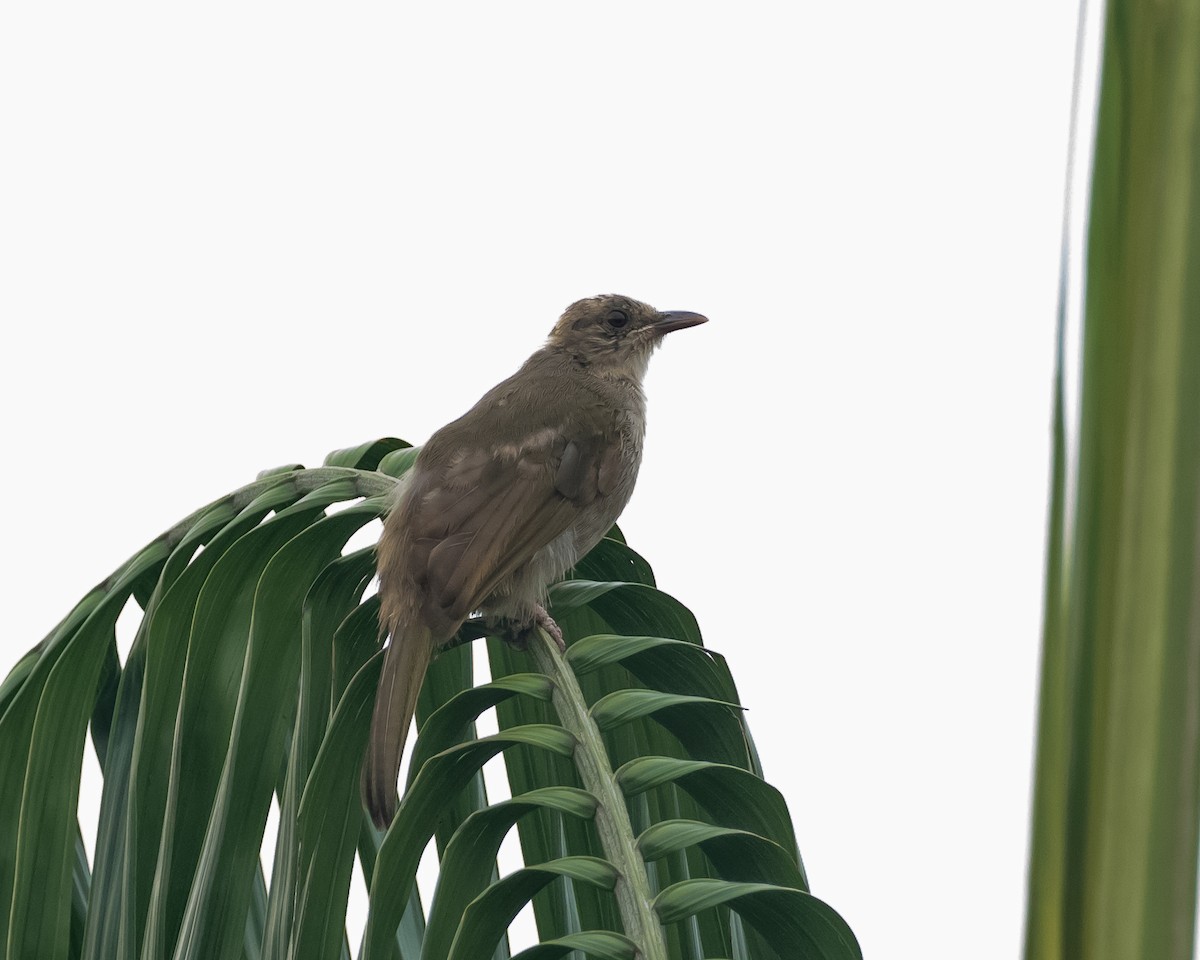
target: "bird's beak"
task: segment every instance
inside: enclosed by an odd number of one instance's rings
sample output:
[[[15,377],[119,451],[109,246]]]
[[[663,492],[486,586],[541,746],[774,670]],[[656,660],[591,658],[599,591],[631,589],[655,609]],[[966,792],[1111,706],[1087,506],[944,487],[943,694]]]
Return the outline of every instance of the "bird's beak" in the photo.
[[[698,313],[683,311],[668,311],[659,313],[651,325],[656,334],[663,335],[673,331],[695,326],[707,322],[708,318]]]

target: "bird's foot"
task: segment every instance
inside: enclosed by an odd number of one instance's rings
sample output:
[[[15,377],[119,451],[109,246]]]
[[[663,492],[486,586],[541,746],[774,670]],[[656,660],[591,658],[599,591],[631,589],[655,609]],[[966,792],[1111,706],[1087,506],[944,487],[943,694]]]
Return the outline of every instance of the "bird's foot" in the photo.
[[[553,640],[561,653],[565,653],[566,647],[562,632],[556,622],[539,603],[534,610],[535,624],[546,632]]]
[[[521,651],[526,651],[539,628],[545,631],[555,643],[560,652],[565,652],[566,646],[561,630],[555,621],[540,604],[534,607],[533,620],[522,623],[508,621],[497,634],[512,648]]]

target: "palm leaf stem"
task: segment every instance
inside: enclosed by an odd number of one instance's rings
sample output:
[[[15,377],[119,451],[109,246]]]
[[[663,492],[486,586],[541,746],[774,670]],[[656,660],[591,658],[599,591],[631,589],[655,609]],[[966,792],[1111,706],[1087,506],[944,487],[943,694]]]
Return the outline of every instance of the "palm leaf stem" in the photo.
[[[606,857],[619,873],[615,894],[626,935],[638,946],[641,960],[668,960],[666,938],[653,907],[653,898],[643,861],[627,811],[624,794],[616,778],[599,730],[586,706],[586,701],[572,670],[547,634],[539,630],[530,647],[538,669],[553,681],[552,702],[562,724],[577,740],[574,762],[585,787],[598,801],[595,823]]]

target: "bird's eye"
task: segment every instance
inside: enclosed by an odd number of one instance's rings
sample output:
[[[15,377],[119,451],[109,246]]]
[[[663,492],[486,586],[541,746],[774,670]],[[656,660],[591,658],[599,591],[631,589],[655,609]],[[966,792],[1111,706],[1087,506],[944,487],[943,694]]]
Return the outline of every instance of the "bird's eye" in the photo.
[[[625,326],[628,322],[628,316],[624,311],[617,309],[613,309],[607,315],[606,320],[613,328],[620,328]]]

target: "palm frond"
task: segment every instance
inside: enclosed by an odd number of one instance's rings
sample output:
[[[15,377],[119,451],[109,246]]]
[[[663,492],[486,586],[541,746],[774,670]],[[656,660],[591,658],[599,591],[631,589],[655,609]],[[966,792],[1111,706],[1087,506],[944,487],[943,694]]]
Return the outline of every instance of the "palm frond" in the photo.
[[[0,684],[0,936],[5,958],[329,960],[352,956],[345,921],[355,855],[371,883],[370,907],[360,957],[438,960],[509,956],[507,930],[516,914],[532,902],[541,942],[520,957],[816,959],[849,960],[860,955],[851,931],[832,909],[810,894],[784,798],[765,782],[725,660],[701,644],[698,626],[684,606],[655,588],[651,567],[614,532],[552,594],[552,606],[570,645],[565,657],[544,637],[525,655],[487,638],[491,678],[477,683],[470,646],[474,625],[430,667],[420,699],[410,778],[395,821],[385,836],[372,827],[360,804],[359,775],[380,664],[373,550],[346,547],[354,533],[381,515],[417,451],[386,438],[332,453],[323,468],[282,467],[197,512],[140,552],[86,597]],[[77,820],[80,767],[89,725],[104,777],[94,864],[87,861]],[[119,663],[114,625],[128,602],[142,607],[142,621],[125,664]],[[437,888],[426,908],[416,886],[417,867],[432,840],[441,866]],[[489,803],[481,768],[502,754],[512,798]],[[269,884],[259,862],[272,797],[280,809]],[[497,852],[515,826],[526,865],[501,877]],[[499,733],[480,738],[475,721],[495,709]]]

